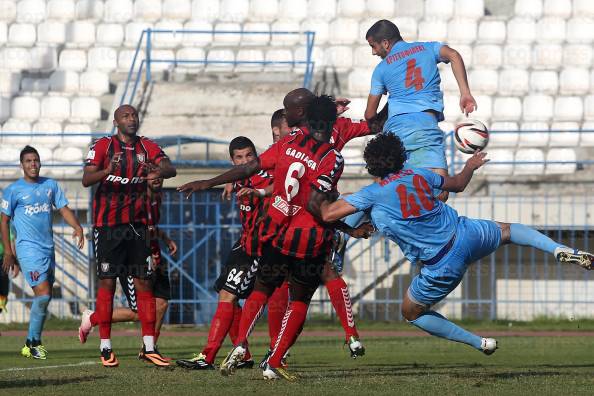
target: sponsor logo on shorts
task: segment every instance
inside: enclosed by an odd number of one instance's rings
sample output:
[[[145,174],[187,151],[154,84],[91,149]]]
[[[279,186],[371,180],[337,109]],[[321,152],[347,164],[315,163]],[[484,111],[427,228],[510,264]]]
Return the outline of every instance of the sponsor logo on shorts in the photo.
[[[30,216],[41,213],[47,213],[51,212],[50,204],[46,203],[45,203],[41,205],[38,203],[34,204],[36,205],[25,205],[24,207],[25,209],[24,214]]]
[[[106,262],[102,262],[101,265],[101,271],[105,273],[109,272],[110,266],[110,264]]]
[[[272,205],[274,207],[286,216],[292,216],[296,214],[301,208],[301,206],[295,205],[290,204],[286,201],[280,196],[276,196],[274,201]]]

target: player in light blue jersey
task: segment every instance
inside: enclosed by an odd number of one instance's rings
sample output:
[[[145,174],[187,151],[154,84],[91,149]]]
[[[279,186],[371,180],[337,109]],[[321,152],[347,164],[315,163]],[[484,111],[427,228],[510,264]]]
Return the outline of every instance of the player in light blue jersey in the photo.
[[[374,183],[333,203],[327,200],[309,209],[327,223],[359,211],[370,210],[372,221],[377,230],[399,245],[405,255],[412,263],[420,262],[423,266],[419,274],[413,279],[402,304],[402,314],[409,322],[435,336],[467,344],[487,354],[494,353],[498,343],[493,339],[480,337],[461,328],[431,309],[457,287],[470,264],[492,253],[502,244],[511,243],[524,246],[531,246],[554,255],[559,262],[577,264],[588,270],[593,268],[594,256],[589,253],[569,248],[522,224],[512,224],[476,219],[459,216],[455,209],[436,199],[433,191],[437,188],[452,192],[461,192],[466,188],[474,172],[486,162],[485,153],[475,153],[467,162],[462,172],[452,177],[439,175],[426,169],[405,167],[406,153],[400,139],[392,134],[380,134],[369,142],[364,153],[368,171],[375,179]]]
[[[22,356],[46,360],[47,351],[42,344],[41,335],[52,291],[55,264],[52,219],[53,207],[57,209],[69,225],[74,228],[74,236],[80,249],[84,246],[83,230],[74,214],[69,208],[64,193],[55,180],[39,176],[41,164],[39,155],[36,149],[28,145],[20,152],[20,161],[24,176],[4,189],[1,204],[1,216],[0,229],[4,246],[3,267],[8,274],[11,270],[16,277],[20,270],[35,293],[31,307],[29,328],[26,342],[21,351]],[[9,229],[11,220],[16,233],[15,253],[12,248],[9,239]]]
[[[469,87],[463,59],[457,51],[440,42],[407,42],[403,40],[396,25],[388,20],[379,20],[367,31],[366,38],[372,49],[372,54],[381,57],[382,61],[377,65],[373,73],[370,92],[365,113],[365,119],[375,118],[382,95],[388,94],[389,117],[384,126],[384,132],[394,133],[400,138],[406,148],[409,166],[413,167],[428,168],[443,176],[447,175],[447,164],[445,153],[444,135],[437,123],[444,120],[443,95],[440,88],[441,79],[437,65],[441,62],[450,63],[460,91],[460,109],[466,114],[471,113],[477,106]],[[447,192],[439,199],[447,200]]]

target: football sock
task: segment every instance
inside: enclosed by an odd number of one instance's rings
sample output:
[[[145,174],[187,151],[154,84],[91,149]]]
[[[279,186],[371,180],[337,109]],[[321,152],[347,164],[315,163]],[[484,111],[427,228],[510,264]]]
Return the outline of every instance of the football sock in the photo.
[[[103,288],[99,288],[97,295],[96,303],[96,307],[95,314],[97,315],[99,330],[100,339],[110,339],[111,329],[111,322],[113,306],[113,293],[108,290]]]
[[[428,311],[416,319],[409,322],[417,327],[427,332],[432,335],[450,340],[467,344],[477,349],[481,350],[481,337],[477,335],[473,334],[451,322],[443,316],[434,311]]]
[[[268,303],[268,325],[270,340],[270,349],[272,350],[276,342],[276,339],[280,331],[283,319],[288,305],[289,297],[288,282],[285,281],[281,286],[277,288],[271,296]]]
[[[308,307],[306,303],[299,301],[292,301],[289,305],[282,324],[281,330],[279,334],[273,351],[268,360],[270,367],[277,368],[281,366],[281,360],[284,356],[287,350],[294,344],[303,325],[306,319]]]
[[[111,340],[109,339],[102,339],[104,338],[100,339],[100,351],[102,351],[104,349],[112,349],[111,342]]]
[[[152,291],[137,291],[137,296],[138,316],[141,323],[141,331],[145,345],[145,349],[147,352],[154,351],[154,340],[156,317],[156,303]]]
[[[239,337],[239,325],[241,320],[242,312],[242,307],[237,304],[234,304],[234,311],[233,320],[231,326],[229,330],[229,336],[231,340],[233,345],[237,345],[236,343]],[[251,359],[251,354],[248,347],[248,343],[247,339],[245,343],[246,351],[244,356],[244,360],[248,360]]]
[[[342,326],[345,332],[346,339],[348,340],[351,336],[358,337],[358,333],[356,328],[352,310],[352,305],[348,287],[341,276],[326,283],[326,287],[333,306],[340,320]]]
[[[91,325],[94,327],[98,325],[99,321],[98,315],[97,312],[93,312],[89,317]]]
[[[224,340],[231,328],[234,317],[234,302],[218,301],[217,309],[211,321],[208,337],[207,344],[202,352],[206,356],[205,360],[210,364],[214,363],[217,354]]]
[[[28,333],[28,339],[33,340],[41,340],[41,334],[43,327],[44,322],[47,315],[47,309],[49,302],[51,298],[49,295],[41,295],[34,297],[30,312],[30,319]]]
[[[245,344],[257,321],[261,315],[269,297],[263,292],[255,290],[250,295],[243,305],[241,319],[239,327],[239,334],[236,341],[236,345]]]
[[[543,251],[553,254],[556,248],[565,246],[554,241],[545,235],[532,228],[521,224],[514,223],[510,225],[510,239],[512,243],[524,246],[531,246]]]

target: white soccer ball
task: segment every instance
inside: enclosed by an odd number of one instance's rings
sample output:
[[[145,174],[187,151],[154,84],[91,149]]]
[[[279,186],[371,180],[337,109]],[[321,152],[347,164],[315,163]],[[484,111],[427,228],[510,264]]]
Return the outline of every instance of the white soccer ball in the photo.
[[[484,150],[488,144],[489,140],[489,132],[485,125],[480,121],[473,119],[468,119],[457,124],[454,130],[454,141],[457,148],[462,152],[468,154],[472,154],[479,150]]]

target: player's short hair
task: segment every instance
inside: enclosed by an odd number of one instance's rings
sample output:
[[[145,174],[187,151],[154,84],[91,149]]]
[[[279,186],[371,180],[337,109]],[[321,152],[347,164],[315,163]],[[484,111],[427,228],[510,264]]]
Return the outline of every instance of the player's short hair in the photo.
[[[337,112],[335,99],[331,96],[322,94],[314,97],[307,107],[307,121],[312,131],[316,131],[330,133],[334,124],[337,119]]]
[[[27,154],[33,153],[35,154],[40,158],[38,151],[33,147],[29,145],[27,145],[21,150],[20,155],[20,161],[22,164],[24,156]]]
[[[271,121],[271,128],[277,127],[280,128],[283,120],[285,119],[285,116],[284,109],[278,109],[272,114]]]
[[[402,39],[400,32],[397,26],[392,22],[388,20],[383,19],[376,22],[369,28],[366,34],[365,38],[367,39],[372,38],[376,42],[380,42],[385,39],[391,43],[403,40]]]
[[[231,158],[233,158],[234,149],[235,150],[239,150],[251,147],[255,155],[257,152],[254,143],[248,138],[243,136],[239,136],[237,137],[236,137],[230,142],[229,147],[229,153]]]
[[[366,163],[366,168],[372,176],[383,178],[390,174],[399,172],[403,167],[406,160],[406,155],[405,148],[399,137],[391,133],[382,133],[370,140],[364,150],[364,159]]]

